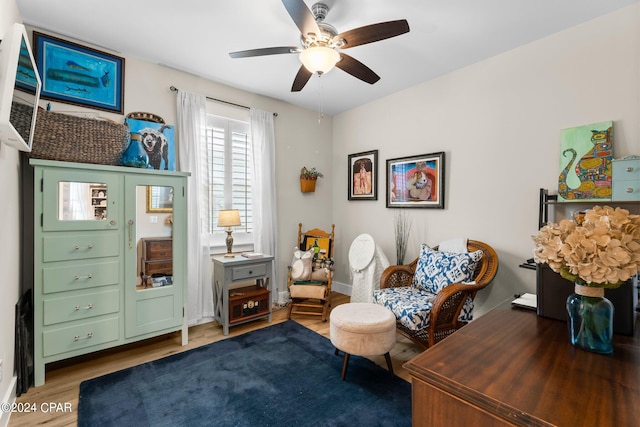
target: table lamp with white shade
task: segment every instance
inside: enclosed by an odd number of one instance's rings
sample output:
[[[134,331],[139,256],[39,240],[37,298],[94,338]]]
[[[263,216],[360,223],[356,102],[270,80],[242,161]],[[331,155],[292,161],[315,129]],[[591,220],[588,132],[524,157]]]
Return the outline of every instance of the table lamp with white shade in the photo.
[[[233,238],[232,235],[232,227],[241,225],[240,219],[240,215],[239,210],[235,209],[229,210],[222,210],[218,212],[218,227],[227,227],[226,233],[227,233],[226,243],[227,251],[224,257],[235,257],[232,253]]]

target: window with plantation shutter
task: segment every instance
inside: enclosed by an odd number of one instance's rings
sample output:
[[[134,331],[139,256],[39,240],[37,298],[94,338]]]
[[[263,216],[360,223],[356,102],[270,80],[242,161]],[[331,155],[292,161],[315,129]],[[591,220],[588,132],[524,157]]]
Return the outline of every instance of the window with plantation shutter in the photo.
[[[210,184],[209,188],[211,204],[209,227],[209,233],[214,234],[223,231],[217,224],[219,210],[236,209],[240,210],[241,226],[232,228],[234,239],[239,238],[246,242],[244,238],[251,235],[252,231],[251,182],[252,178],[250,169],[252,165],[251,151],[250,146],[249,123],[212,115],[207,115],[207,143],[209,180]],[[245,236],[241,236],[244,232]]]

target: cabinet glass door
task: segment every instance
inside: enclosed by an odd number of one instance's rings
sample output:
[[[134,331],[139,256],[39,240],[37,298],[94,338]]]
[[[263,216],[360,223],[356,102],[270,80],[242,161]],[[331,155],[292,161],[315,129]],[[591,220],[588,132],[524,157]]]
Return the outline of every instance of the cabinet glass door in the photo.
[[[118,203],[119,185],[119,180],[117,176],[110,174],[102,174],[90,171],[44,170],[42,187],[43,205],[43,216],[42,221],[43,231],[101,230],[116,230],[119,224],[119,207]]]
[[[174,233],[174,224],[178,224],[185,219],[185,197],[180,179],[156,176],[150,177],[142,176],[126,176],[125,181],[125,302],[126,318],[125,333],[127,338],[181,325],[183,320],[183,291],[185,284],[181,282],[184,254],[177,251],[183,243],[184,233]]]

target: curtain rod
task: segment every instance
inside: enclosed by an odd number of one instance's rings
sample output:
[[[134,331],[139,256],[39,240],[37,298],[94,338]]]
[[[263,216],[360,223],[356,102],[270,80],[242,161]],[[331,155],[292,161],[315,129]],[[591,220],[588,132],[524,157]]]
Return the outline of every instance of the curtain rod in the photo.
[[[206,99],[226,104],[246,109],[251,109],[251,107],[246,106],[228,101],[206,96]],[[170,90],[173,92],[178,92],[178,88],[174,86],[170,86]],[[276,117],[278,116],[278,113],[273,113],[273,116]]]

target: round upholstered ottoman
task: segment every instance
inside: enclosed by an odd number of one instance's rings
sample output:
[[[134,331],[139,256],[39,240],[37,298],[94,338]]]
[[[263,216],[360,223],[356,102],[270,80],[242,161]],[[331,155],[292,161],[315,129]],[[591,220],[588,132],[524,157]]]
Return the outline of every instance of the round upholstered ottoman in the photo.
[[[344,357],[342,373],[342,380],[345,378],[350,355],[370,356],[384,354],[389,371],[393,374],[392,366],[389,351],[395,346],[396,338],[396,320],[394,314],[388,309],[380,305],[372,303],[347,303],[335,307],[330,313],[330,339],[336,350],[337,355],[339,350],[344,351]]]

